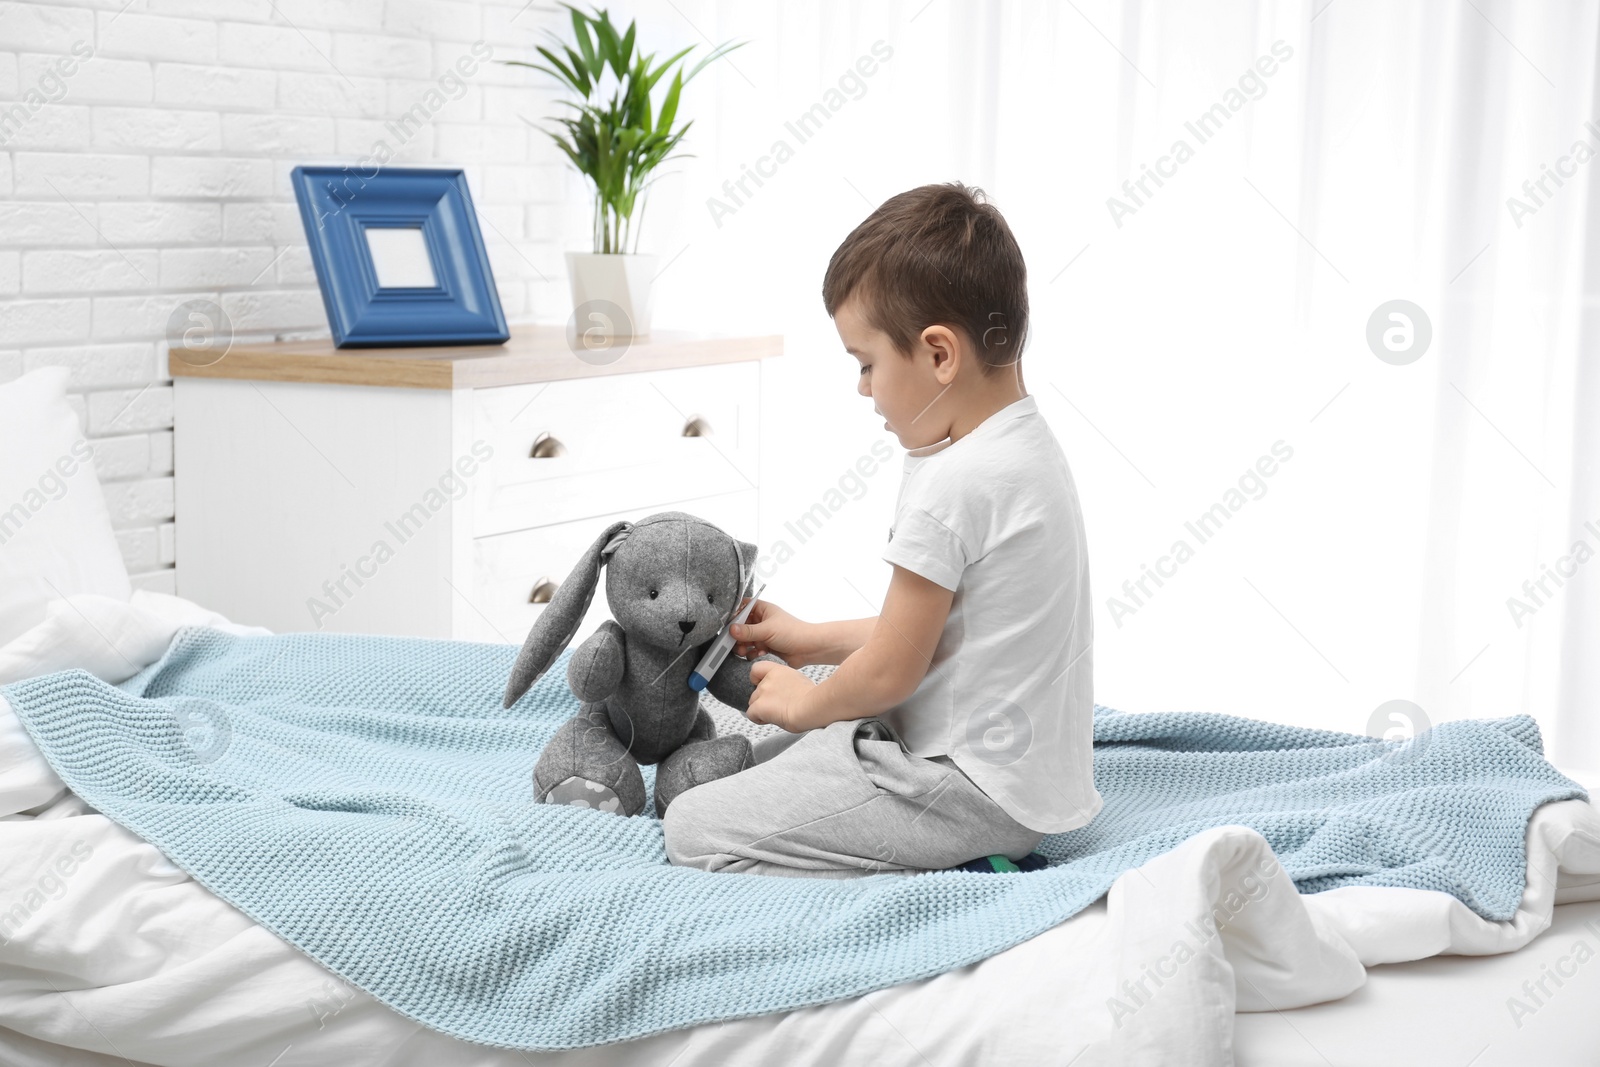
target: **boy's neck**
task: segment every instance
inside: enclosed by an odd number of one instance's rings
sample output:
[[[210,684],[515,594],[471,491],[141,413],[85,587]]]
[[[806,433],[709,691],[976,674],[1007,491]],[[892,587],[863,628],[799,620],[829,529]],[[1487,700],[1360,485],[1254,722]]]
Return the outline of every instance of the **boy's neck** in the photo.
[[[1028,395],[1023,384],[1020,366],[1014,372],[994,375],[992,382],[984,382],[982,386],[961,408],[953,418],[948,440],[952,444],[964,437],[994,414]]]

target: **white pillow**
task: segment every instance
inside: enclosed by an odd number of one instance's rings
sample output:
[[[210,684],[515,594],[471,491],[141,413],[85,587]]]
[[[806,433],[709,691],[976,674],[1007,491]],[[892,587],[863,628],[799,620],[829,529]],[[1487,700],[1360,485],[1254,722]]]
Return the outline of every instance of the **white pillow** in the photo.
[[[80,432],[78,418],[66,399],[67,369],[47,366],[0,386],[0,645],[4,645],[44,619],[46,603],[59,597],[88,592],[127,601],[132,591],[92,461],[93,450]]]
[[[43,621],[0,649],[0,685],[68,669],[81,668],[114,685],[123,681],[163,656],[180,627],[202,626],[241,636],[270,634],[268,629],[231,623],[225,617],[184,599],[139,589],[127,601],[88,593],[54,601],[47,606]],[[5,718],[5,701],[0,697],[0,721]]]

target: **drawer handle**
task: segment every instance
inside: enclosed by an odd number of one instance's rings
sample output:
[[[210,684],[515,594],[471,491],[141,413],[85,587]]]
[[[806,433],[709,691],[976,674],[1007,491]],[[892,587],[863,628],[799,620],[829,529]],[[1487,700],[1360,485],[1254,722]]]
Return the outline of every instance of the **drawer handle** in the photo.
[[[709,436],[712,432],[710,425],[705,419],[699,416],[695,416],[686,423],[682,433],[686,437],[698,437]]]
[[[546,576],[537,581],[530,594],[529,603],[540,604],[548,603],[557,589],[559,585]]]
[[[541,433],[535,438],[530,453],[530,458],[552,458],[566,455],[567,450],[559,440],[546,431]]]

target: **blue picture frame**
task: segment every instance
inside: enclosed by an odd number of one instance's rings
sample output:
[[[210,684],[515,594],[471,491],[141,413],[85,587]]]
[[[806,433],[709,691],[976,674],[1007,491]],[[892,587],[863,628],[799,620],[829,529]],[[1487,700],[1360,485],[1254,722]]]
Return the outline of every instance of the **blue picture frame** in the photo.
[[[510,337],[463,170],[456,168],[381,168],[368,175],[360,166],[295,166],[290,174],[335,345],[340,348],[503,343]],[[366,230],[384,228],[419,229],[436,285],[380,288]]]

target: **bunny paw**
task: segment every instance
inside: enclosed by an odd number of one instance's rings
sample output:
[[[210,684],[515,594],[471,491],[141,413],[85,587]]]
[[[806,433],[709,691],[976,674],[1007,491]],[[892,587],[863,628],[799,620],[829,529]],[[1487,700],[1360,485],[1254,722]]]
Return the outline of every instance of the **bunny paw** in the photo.
[[[551,789],[543,798],[543,802],[591,808],[620,814],[621,801],[615,792],[604,785],[573,775]]]

